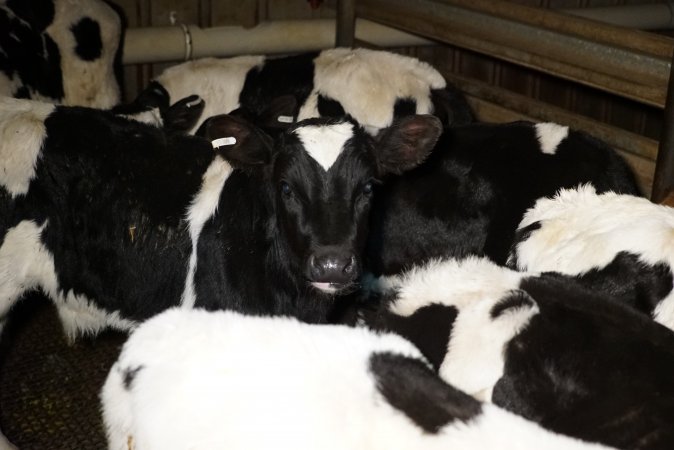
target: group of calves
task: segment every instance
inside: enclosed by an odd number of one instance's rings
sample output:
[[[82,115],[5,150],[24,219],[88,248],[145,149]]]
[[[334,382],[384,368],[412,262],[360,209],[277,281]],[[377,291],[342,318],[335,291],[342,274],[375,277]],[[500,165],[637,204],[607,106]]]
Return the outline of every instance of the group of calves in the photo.
[[[600,448],[674,448],[674,289],[674,211],[641,198],[634,176],[621,157],[603,143],[558,124],[521,122],[505,124],[474,123],[466,101],[431,67],[409,57],[367,50],[334,50],[275,59],[252,57],[195,61],[169,69],[132,103],[107,110],[59,106],[27,100],[0,100],[0,321],[29,290],[40,290],[55,303],[67,335],[94,334],[106,327],[133,331],[102,390],[103,414],[110,449],[405,448],[511,449]]]

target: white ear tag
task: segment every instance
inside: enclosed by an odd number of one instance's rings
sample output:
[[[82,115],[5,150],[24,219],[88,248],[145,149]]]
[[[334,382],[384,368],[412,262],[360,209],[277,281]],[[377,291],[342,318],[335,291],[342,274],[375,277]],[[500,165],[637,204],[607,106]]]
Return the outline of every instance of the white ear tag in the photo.
[[[277,117],[277,121],[281,123],[293,123],[294,121],[292,116],[281,115]]]
[[[235,137],[223,137],[225,138],[220,138],[216,139],[211,142],[214,149],[222,146],[226,146],[233,145],[237,142]]]

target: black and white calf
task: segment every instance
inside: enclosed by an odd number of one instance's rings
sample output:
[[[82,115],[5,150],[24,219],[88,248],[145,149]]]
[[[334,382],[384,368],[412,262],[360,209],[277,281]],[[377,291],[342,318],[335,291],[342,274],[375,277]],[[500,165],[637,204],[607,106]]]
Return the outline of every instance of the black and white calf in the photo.
[[[464,260],[434,261],[400,276],[379,279],[376,285],[384,293],[382,310],[366,321],[376,327],[399,333],[414,343],[434,366],[445,381],[482,400],[490,401],[556,432],[621,448],[640,449],[661,449],[674,447],[674,384],[674,333],[634,310],[584,286],[571,277],[552,273],[539,275],[512,271],[483,258],[470,257]]]
[[[595,289],[602,290],[614,298],[650,315],[656,320],[669,328],[674,330],[674,295],[672,270],[674,266],[674,209],[651,203],[648,199],[608,192],[599,195],[592,186],[585,186],[572,190],[562,190],[553,198],[540,199],[524,216],[517,232],[516,240],[508,260],[508,265],[519,270],[540,271],[552,271],[576,276],[579,281]]]
[[[360,123],[373,135],[392,124],[396,118],[417,114],[434,114],[446,124],[460,124],[472,121],[472,113],[462,94],[452,86],[448,86],[443,77],[431,66],[414,58],[383,51],[338,48],[325,50],[319,53],[310,53],[278,58],[259,56],[243,56],[225,59],[207,58],[188,62],[168,68],[156,78],[154,85],[166,90],[172,102],[196,94],[205,100],[206,106],[201,119],[191,131],[195,131],[202,121],[213,115],[228,113],[242,107],[256,125],[268,128],[284,128],[298,120],[317,117],[340,117],[348,114]]]
[[[119,67],[121,28],[121,16],[107,3],[100,0],[12,0],[0,2],[0,95],[41,100],[56,103],[108,109],[119,102],[120,90],[115,71]]]
[[[555,434],[490,404],[483,404],[442,381],[430,368],[417,349],[399,336],[340,326],[302,324],[293,319],[246,317],[229,312],[181,311],[172,309],[144,323],[130,337],[109,374],[101,394],[104,421],[110,450],[187,449],[359,449],[453,449],[457,450],[522,449],[601,449],[605,447]]]
[[[165,134],[163,130],[97,110],[65,107],[9,98],[0,100],[0,317],[4,318],[12,305],[31,289],[42,289],[56,304],[68,334],[94,333],[105,326],[127,329],[170,306],[230,309],[259,314],[289,314],[311,322],[326,322],[339,303],[335,294],[351,291],[360,276],[373,184],[385,173],[399,173],[419,163],[433,147],[442,126],[431,116],[411,116],[391,126],[377,142],[352,121],[317,119],[299,123],[280,136],[276,144],[263,133],[240,119],[224,115],[205,122],[202,133],[209,138]]]
[[[499,263],[505,263],[517,226],[525,212],[540,197],[552,196],[561,188],[590,183],[600,192],[611,190],[627,194],[639,194],[634,175],[621,157],[611,148],[587,135],[553,123],[516,122],[507,124],[474,124],[446,129],[428,160],[419,167],[384,185],[376,197],[373,209],[372,230],[368,253],[370,269],[376,274],[393,274],[433,258],[462,257],[470,254],[485,255]]]

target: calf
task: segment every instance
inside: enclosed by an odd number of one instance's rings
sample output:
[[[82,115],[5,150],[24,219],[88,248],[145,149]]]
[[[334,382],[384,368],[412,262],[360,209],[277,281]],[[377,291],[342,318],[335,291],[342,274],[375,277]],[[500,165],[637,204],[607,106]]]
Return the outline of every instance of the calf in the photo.
[[[240,119],[228,116],[215,117],[203,125],[204,138],[167,134],[163,130],[97,110],[61,107],[36,102],[7,99],[0,101],[0,234],[0,318],[27,290],[42,289],[56,304],[68,334],[95,333],[104,325],[126,329],[172,305],[228,308],[258,314],[292,314],[309,321],[326,321],[337,300],[334,295],[353,289],[359,277],[373,183],[384,174],[406,170],[426,157],[441,130],[438,120],[430,116],[413,116],[395,124],[376,142],[353,121],[317,119],[299,123],[280,136],[275,146],[268,136]]]
[[[446,124],[457,124],[472,121],[472,113],[461,93],[447,83],[439,73],[429,65],[414,58],[382,51],[338,48],[315,53],[308,53],[279,58],[269,58],[261,56],[243,56],[225,59],[207,58],[188,62],[168,68],[155,80],[154,85],[165,90],[171,101],[196,94],[205,100],[206,106],[201,119],[190,131],[195,131],[202,121],[211,116],[230,112],[238,108],[244,108],[257,125],[268,128],[285,128],[296,120],[317,117],[338,117],[349,115],[360,123],[373,135],[392,124],[395,119],[406,115],[423,114],[434,114]]]
[[[375,327],[397,332],[410,339],[430,361],[443,379],[468,393],[503,407],[556,432],[621,448],[641,449],[672,448],[674,444],[674,431],[671,426],[674,414],[674,333],[631,309],[583,286],[572,277],[552,273],[540,275],[517,272],[498,266],[487,260],[473,257],[463,260],[434,261],[403,275],[379,280],[379,289],[385,293],[381,312],[366,320]]]
[[[607,448],[551,433],[532,423],[489,404],[483,404],[442,381],[410,343],[395,335],[337,326],[303,324],[289,318],[263,318],[245,317],[229,312],[181,311],[172,309],[146,322],[132,334],[110,372],[101,394],[104,421],[110,450],[183,449],[388,449],[594,449]]]
[[[412,171],[385,184],[377,196],[373,207],[371,240],[368,245],[369,269],[376,274],[394,274],[433,258],[461,257],[471,254],[484,255],[499,263],[505,263],[517,226],[526,210],[539,198],[553,195],[561,188],[590,182],[599,192],[610,190],[627,194],[639,194],[634,175],[621,157],[603,143],[567,127],[550,123],[515,122],[508,124],[475,124],[447,129],[427,161]]]
[[[108,3],[100,0],[26,0],[22,1],[3,1],[0,8],[0,95],[41,100],[57,103],[103,108],[110,108],[119,101],[120,91],[115,71],[119,67],[121,31],[122,27],[120,16]]]
[[[625,303],[649,315],[670,329],[674,329],[674,296],[672,272],[674,265],[674,209],[651,203],[648,199],[608,192],[599,195],[592,186],[584,186],[573,190],[562,190],[552,199],[547,198],[538,200],[533,208],[527,211],[518,228],[516,238],[508,260],[508,266],[521,270],[553,271],[576,276],[579,281],[595,289],[604,291],[614,299]]]

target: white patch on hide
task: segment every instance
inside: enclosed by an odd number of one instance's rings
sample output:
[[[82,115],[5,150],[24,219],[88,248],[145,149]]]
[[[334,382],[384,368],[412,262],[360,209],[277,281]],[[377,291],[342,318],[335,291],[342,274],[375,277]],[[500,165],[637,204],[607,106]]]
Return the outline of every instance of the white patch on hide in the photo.
[[[541,152],[552,155],[556,153],[557,148],[562,141],[568,136],[569,128],[555,123],[539,123],[535,125],[537,138],[540,144]]]
[[[181,306],[191,308],[195,305],[196,297],[194,283],[194,276],[197,266],[197,247],[200,234],[206,221],[211,218],[216,211],[223,186],[233,170],[232,166],[220,156],[216,156],[202,177],[202,185],[187,212],[187,219],[192,245],[192,251],[190,257],[184,290],[181,299]]]
[[[345,143],[354,136],[353,124],[348,122],[344,122],[332,125],[310,125],[299,127],[293,131],[299,138],[303,145],[305,151],[327,172],[343,151]]]
[[[628,195],[621,195],[611,192],[597,194],[593,186],[586,185],[573,189],[562,189],[553,199],[545,198],[539,199],[534,206],[526,212],[519,226],[520,230],[536,222],[542,224],[540,228],[532,231],[529,237],[518,245],[509,259],[510,264],[516,255],[518,270],[531,270],[539,272],[554,271],[570,275],[579,275],[595,268],[601,269],[610,263],[620,251],[624,251],[638,255],[640,260],[651,265],[665,262],[674,270],[674,208],[655,204],[644,198]],[[657,307],[654,314],[655,320],[674,330],[674,289]]]
[[[533,304],[506,310],[496,318],[492,318],[490,313],[495,304],[504,297],[516,291],[511,291],[496,299],[488,298],[476,299],[475,303],[461,310],[453,325],[446,356],[439,369],[440,376],[449,383],[483,401],[491,401],[491,396],[495,383],[502,377],[504,368],[504,350],[507,343],[527,325],[532,317],[541,311],[532,299]],[[483,281],[488,284],[489,279]]]
[[[336,48],[322,51],[314,61],[315,68],[313,89],[306,101],[299,110],[298,120],[319,116],[317,104],[319,93],[339,102],[347,113],[366,128],[367,132],[373,135],[392,123],[396,99],[405,98],[413,99],[417,104],[416,114],[429,114],[433,112],[433,105],[429,91],[446,87],[446,82],[440,73],[428,64],[411,57],[389,52],[360,48],[354,49]]]
[[[0,186],[4,187],[13,197],[27,193],[31,181],[35,176],[35,169],[46,134],[45,119],[54,111],[55,105],[35,101],[6,98],[0,98]]]
[[[194,133],[206,118],[216,115],[228,113],[239,107],[239,97],[244,85],[247,74],[251,69],[264,66],[265,56],[241,56],[232,58],[219,59],[213,58],[205,58],[187,62],[167,68],[155,81],[159,82],[169,93],[171,103],[192,95],[197,95],[205,101],[204,110],[200,118],[190,132]]]
[[[163,121],[160,112],[158,108],[152,108],[152,109],[133,114],[121,114],[118,116],[126,119],[147,124],[159,128],[163,127]]]
[[[539,310],[537,305],[508,310],[494,320],[489,313],[495,304],[518,289],[522,278],[533,275],[513,271],[495,264],[485,258],[469,257],[464,260],[433,260],[423,266],[414,268],[400,276],[380,278],[374,284],[374,289],[381,292],[396,290],[398,294],[389,309],[392,313],[402,316],[409,316],[422,307],[432,304],[454,306],[458,313],[453,325],[446,355],[439,369],[440,376],[446,381],[474,396],[480,396],[482,401],[490,401],[492,387],[502,375],[504,362],[503,355],[504,346],[520,331]]]
[[[0,317],[3,317],[24,292],[35,289],[41,289],[56,305],[67,336],[72,340],[79,334],[95,334],[108,326],[120,330],[129,330],[135,327],[135,322],[121,318],[118,312],[109,313],[95,306],[94,302],[81,295],[75,294],[72,290],[64,293],[58,283],[53,256],[41,242],[41,234],[47,225],[47,221],[40,226],[33,221],[26,220],[9,229],[0,248],[0,297]]]
[[[103,109],[108,109],[119,103],[120,93],[113,67],[121,32],[120,18],[114,10],[104,2],[96,1],[69,0],[54,1],[55,12],[53,21],[46,30],[47,34],[57,43],[60,53],[64,96],[62,104],[72,106],[84,106]],[[100,28],[102,48],[100,57],[90,61],[85,61],[78,56],[75,50],[77,43],[71,29],[75,25],[85,17],[91,18],[97,22]]]

